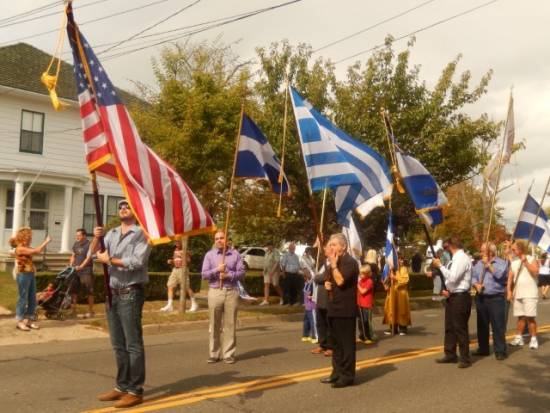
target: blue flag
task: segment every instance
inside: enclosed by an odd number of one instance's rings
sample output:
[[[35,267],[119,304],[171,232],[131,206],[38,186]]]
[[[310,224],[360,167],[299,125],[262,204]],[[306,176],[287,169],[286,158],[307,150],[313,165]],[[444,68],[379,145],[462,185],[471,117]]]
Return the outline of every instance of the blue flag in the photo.
[[[530,194],[528,194],[518,221],[513,237],[515,239],[521,239],[528,240],[532,232],[531,242],[547,252],[550,252],[550,229],[547,216],[544,211]]]
[[[446,197],[433,177],[423,165],[415,158],[404,153],[396,146],[396,155],[399,170],[403,179],[403,182],[418,214],[433,228],[437,225],[443,223],[443,218],[442,207],[448,202]]]
[[[391,270],[398,271],[398,260],[397,251],[395,247],[394,237],[395,235],[392,214],[391,210],[389,212],[388,225],[386,237],[385,254],[385,263],[382,274],[382,281],[385,281],[389,275]]]
[[[349,219],[351,211],[355,210],[364,217],[375,207],[384,205],[384,199],[391,195],[392,185],[391,175],[388,167],[382,156],[368,146],[354,139],[338,128],[322,115],[294,89],[290,87],[290,92],[309,182],[312,191],[318,191],[328,188],[332,188],[336,191],[335,195],[336,209],[339,223],[345,226],[349,226]]]
[[[243,116],[236,162],[235,177],[267,179],[270,183],[273,192],[279,194],[281,191],[281,184],[279,180],[281,165],[271,146],[257,125],[245,114]],[[282,189],[282,194],[290,194],[290,186],[286,177],[283,172]]]

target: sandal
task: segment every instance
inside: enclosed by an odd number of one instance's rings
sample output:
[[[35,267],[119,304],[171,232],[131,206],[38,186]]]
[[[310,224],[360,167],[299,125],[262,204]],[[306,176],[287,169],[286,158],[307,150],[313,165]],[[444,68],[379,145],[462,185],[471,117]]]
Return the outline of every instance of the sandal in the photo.
[[[19,321],[16,326],[17,329],[24,331],[29,331],[31,330],[24,321]]]

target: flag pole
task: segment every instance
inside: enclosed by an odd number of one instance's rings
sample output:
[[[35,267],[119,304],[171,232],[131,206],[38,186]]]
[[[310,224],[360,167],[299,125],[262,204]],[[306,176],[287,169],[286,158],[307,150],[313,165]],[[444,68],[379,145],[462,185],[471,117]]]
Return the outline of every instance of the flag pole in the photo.
[[[383,121],[385,129],[390,151],[390,157],[392,160],[393,165],[392,170],[398,189],[401,193],[407,193],[410,199],[411,197],[405,186],[400,184],[400,172],[398,168],[397,162],[397,158],[395,154],[395,144],[392,138],[393,134],[393,130],[391,124],[388,111],[381,107],[381,114]],[[420,218],[426,239],[430,250],[434,259],[436,258],[436,254],[435,250],[433,246],[433,242],[426,223],[424,219]],[[441,277],[442,285],[443,289],[446,290],[446,286],[443,277]]]
[[[79,30],[75,23],[74,31],[75,35],[75,40],[83,67],[89,82],[88,83],[91,89],[94,104],[97,104],[97,96],[95,88],[93,84],[93,78],[90,71],[82,45],[79,33]],[[103,221],[96,175],[95,171],[90,171],[93,197],[96,219],[96,225],[99,227],[103,227]],[[110,287],[110,277],[107,264],[103,264],[104,285],[107,297],[108,306],[110,309],[112,302],[112,293]],[[105,247],[104,238],[103,236],[99,238],[100,252],[105,252]],[[73,3],[70,0],[67,4]]]
[[[244,100],[241,104],[241,108],[238,128],[236,140],[236,144],[232,172],[230,182],[230,186],[227,200],[226,221],[225,219],[224,231],[225,241],[222,252],[222,265],[225,264],[225,257],[227,250],[228,235],[230,216],[232,206],[231,205],[234,185],[234,181],[236,169],[236,165],[238,152],[243,119],[244,113]],[[220,290],[223,286],[223,280],[220,275],[219,285],[220,283]]]
[[[540,202],[539,207],[535,216],[534,222],[533,222],[527,242],[527,248],[532,240],[538,219],[543,206],[544,201],[550,184],[550,176],[549,176]],[[518,270],[516,278],[514,280],[512,287],[512,297],[515,297],[515,291],[517,278],[518,278],[523,268],[524,263],[522,262]],[[522,210],[523,212],[523,207]]]
[[[493,215],[496,201],[496,197],[498,192],[501,175],[503,160],[503,156],[507,139],[507,132],[508,122],[512,100],[512,93],[510,93],[510,97],[509,102],[508,109],[502,140],[502,146],[501,144],[499,159],[497,171],[497,178],[491,202],[491,206],[489,212],[489,221],[485,241],[486,245],[489,241],[491,228],[493,219]],[[482,278],[483,279],[483,273]]]
[[[277,211],[277,217],[280,218],[281,216],[282,202],[283,187],[284,177],[284,169],[286,146],[287,125],[288,109],[288,103],[289,85],[288,74],[285,74],[286,80],[285,94],[284,105],[283,128],[282,148],[281,153],[281,160],[280,171],[278,179],[279,187],[279,199]]]
[[[322,207],[321,211],[321,215],[318,233],[323,234],[324,219],[325,217],[326,202],[328,189],[325,181],[325,187],[323,193]],[[319,268],[319,261],[320,259],[321,245],[317,250],[316,264],[315,269],[316,267],[316,272]]]

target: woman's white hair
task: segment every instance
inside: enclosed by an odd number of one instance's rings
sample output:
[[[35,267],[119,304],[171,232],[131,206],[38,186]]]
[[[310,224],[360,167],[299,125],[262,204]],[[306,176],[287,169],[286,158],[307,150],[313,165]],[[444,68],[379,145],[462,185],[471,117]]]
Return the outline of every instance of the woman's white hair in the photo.
[[[331,234],[330,240],[337,240],[343,247],[347,248],[348,246],[348,242],[346,236],[342,233],[336,233],[332,235]]]

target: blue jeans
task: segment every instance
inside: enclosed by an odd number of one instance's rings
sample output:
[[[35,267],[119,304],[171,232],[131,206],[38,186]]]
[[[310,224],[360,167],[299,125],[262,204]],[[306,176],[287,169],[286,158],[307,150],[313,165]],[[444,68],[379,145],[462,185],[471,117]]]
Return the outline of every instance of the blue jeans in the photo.
[[[317,339],[317,337],[314,319],[313,311],[311,310],[305,310],[303,324],[303,332],[302,337],[311,337],[309,338]]]
[[[112,346],[114,351],[117,365],[116,385],[116,389],[123,392],[127,392],[138,395],[143,395],[143,386],[145,379],[145,358],[142,329],[142,312],[144,301],[144,293],[142,289],[137,289],[121,295],[113,295],[111,308],[107,312],[107,316]]]
[[[19,297],[16,306],[16,318],[19,322],[24,319],[28,319],[35,320],[36,302],[36,289],[35,276],[33,272],[24,272],[22,273],[18,273],[16,279],[18,287]]]

